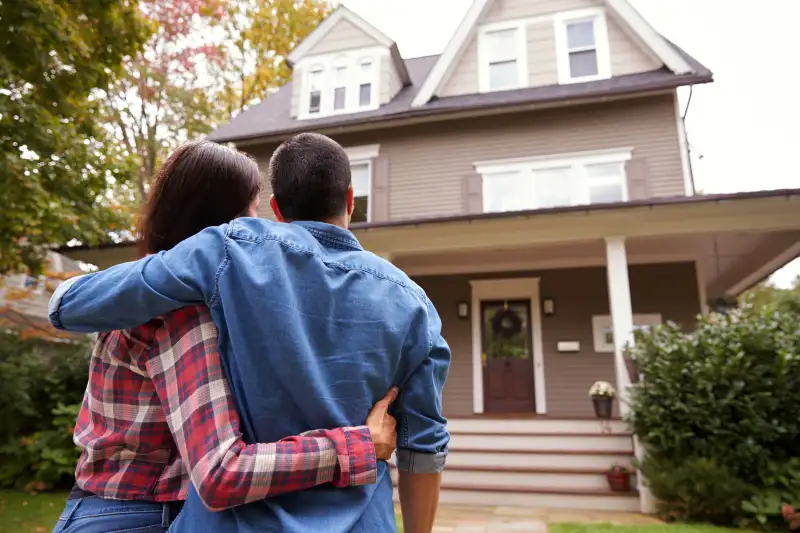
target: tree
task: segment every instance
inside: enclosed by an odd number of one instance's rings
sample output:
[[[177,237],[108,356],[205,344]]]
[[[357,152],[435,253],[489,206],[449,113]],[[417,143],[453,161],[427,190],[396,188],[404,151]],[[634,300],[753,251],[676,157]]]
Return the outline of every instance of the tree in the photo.
[[[136,51],[147,32],[134,1],[114,0],[73,0],[69,2],[53,2],[41,0],[2,0],[0,22],[0,188],[3,198],[0,221],[0,273],[23,269],[26,265],[35,271],[40,269],[47,248],[75,239],[91,242],[109,238],[108,231],[125,222],[121,211],[108,191],[110,187],[127,181],[131,168],[123,152],[107,140],[106,133],[94,119],[98,103],[91,98],[93,89],[106,86],[118,70],[124,57]]]
[[[750,302],[756,306],[773,306],[782,311],[792,311],[800,314],[800,274],[795,279],[791,287],[786,289],[779,288],[769,282],[762,282],[743,294],[739,299],[743,302]]]
[[[126,59],[123,73],[105,93],[105,120],[127,152],[134,155],[138,162],[138,171],[135,177],[138,200],[144,200],[149,182],[164,156],[182,142],[207,132],[212,126],[210,119],[212,113],[205,74],[209,65],[220,60],[220,49],[208,37],[210,31],[223,14],[222,2],[218,0],[140,0],[139,7],[153,32],[139,53]]]
[[[215,77],[220,86],[214,99],[218,120],[227,121],[289,81],[291,72],[284,60],[292,49],[317,27],[320,22],[330,13],[330,3],[323,0],[232,0],[226,3],[226,10],[221,22],[225,37],[222,44],[223,60],[215,65]]]

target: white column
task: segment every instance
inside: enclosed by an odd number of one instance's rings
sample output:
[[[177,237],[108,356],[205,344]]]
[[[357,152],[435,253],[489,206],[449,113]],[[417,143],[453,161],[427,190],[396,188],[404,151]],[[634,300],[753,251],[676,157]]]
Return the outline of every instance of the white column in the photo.
[[[615,355],[614,360],[620,411],[622,415],[628,414],[628,393],[627,389],[630,383],[624,359],[624,351],[627,345],[633,343],[633,317],[628,272],[625,238],[620,236],[606,238],[607,271],[610,311],[612,322]]]

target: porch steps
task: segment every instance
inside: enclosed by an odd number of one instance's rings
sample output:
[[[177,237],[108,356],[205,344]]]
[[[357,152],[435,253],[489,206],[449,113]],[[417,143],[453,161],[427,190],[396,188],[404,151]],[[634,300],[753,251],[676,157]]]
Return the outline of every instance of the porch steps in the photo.
[[[441,502],[453,504],[514,506],[622,511],[638,511],[640,507],[637,491],[622,493],[609,491],[603,471],[613,464],[631,465],[633,460],[632,438],[621,421],[542,419],[475,419],[451,419],[448,424],[451,435],[447,464],[442,481]],[[397,473],[393,468],[392,474],[396,483]],[[635,475],[630,482],[635,488]]]

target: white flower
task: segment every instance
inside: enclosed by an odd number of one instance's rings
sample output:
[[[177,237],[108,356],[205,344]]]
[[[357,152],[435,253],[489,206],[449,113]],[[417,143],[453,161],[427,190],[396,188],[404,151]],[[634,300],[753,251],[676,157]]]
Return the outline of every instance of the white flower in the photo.
[[[597,381],[590,387],[589,392],[589,397],[608,397],[612,398],[616,396],[616,391],[614,387],[609,383],[604,381]]]

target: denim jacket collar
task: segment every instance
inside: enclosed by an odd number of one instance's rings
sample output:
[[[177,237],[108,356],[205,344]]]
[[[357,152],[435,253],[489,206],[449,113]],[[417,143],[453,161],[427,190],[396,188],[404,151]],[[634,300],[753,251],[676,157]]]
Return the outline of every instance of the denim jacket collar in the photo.
[[[362,246],[350,231],[337,226],[321,222],[311,221],[296,221],[291,223],[304,228],[324,246],[334,248],[338,248],[346,250],[363,250]]]

